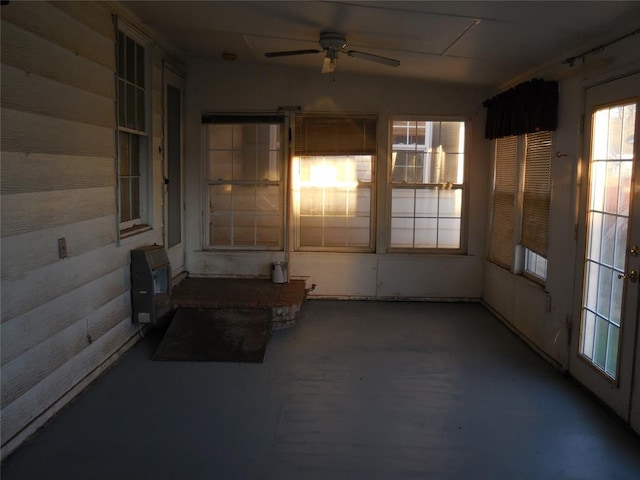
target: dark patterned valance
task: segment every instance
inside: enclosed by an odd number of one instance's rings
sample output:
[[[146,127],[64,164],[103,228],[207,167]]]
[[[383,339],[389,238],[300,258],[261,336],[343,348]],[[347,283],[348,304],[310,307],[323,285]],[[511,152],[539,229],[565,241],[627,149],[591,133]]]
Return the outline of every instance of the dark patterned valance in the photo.
[[[540,131],[553,131],[557,128],[558,108],[558,82],[535,79],[520,84],[500,94],[485,101],[482,105],[487,108],[487,114],[485,138],[491,139]]]

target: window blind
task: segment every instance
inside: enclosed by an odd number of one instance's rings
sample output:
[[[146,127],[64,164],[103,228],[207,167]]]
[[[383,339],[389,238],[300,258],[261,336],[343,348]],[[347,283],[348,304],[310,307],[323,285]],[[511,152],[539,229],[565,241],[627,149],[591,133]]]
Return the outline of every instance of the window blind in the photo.
[[[515,197],[517,182],[516,171],[518,138],[515,136],[501,138],[496,140],[494,190],[492,204],[491,225],[489,251],[489,260],[511,270],[513,266],[514,217]]]
[[[358,117],[299,116],[296,120],[296,131],[295,152],[296,156],[327,155],[374,155],[376,151],[376,134],[377,120],[374,116]]]
[[[524,181],[521,244],[525,247],[546,258],[547,251],[551,185],[551,152],[552,132],[544,131],[526,135],[525,176]]]

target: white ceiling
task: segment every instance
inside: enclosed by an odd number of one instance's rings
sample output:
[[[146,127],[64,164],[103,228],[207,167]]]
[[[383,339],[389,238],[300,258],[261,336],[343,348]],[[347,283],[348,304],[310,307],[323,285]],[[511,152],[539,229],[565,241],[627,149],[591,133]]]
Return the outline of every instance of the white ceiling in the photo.
[[[305,49],[319,49],[318,40],[321,31],[331,30],[346,33],[348,49],[399,59],[402,65],[395,68],[341,54],[338,61],[336,75],[352,72],[499,87],[551,61],[561,64],[563,59],[583,52],[640,28],[640,1],[357,1],[345,2],[323,1],[127,1],[123,4],[144,23],[185,56],[220,60],[225,52],[237,55],[237,62],[259,62],[275,66],[322,69],[323,53],[266,59],[265,52]],[[638,42],[640,49],[640,34],[622,41]]]

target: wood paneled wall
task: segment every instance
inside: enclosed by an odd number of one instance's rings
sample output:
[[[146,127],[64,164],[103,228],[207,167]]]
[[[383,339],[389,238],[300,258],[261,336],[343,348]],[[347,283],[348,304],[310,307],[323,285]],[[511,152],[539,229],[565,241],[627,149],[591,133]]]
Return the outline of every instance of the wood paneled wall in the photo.
[[[138,329],[131,321],[129,261],[132,247],[163,242],[163,128],[163,50],[152,47],[151,137],[151,231],[118,241],[116,178],[116,148],[115,33],[110,4],[99,2],[12,2],[1,7],[1,225],[1,421],[3,458],[76,395],[138,339]],[[59,259],[57,239],[66,238],[68,258]]]

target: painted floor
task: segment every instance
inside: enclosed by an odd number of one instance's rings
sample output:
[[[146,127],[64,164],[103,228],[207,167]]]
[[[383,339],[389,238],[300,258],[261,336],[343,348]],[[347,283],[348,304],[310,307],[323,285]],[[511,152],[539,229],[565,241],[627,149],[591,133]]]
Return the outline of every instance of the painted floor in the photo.
[[[68,480],[129,479],[520,479],[640,479],[640,439],[582,389],[548,365],[479,304],[337,301],[307,300],[296,327],[273,334],[263,364],[159,362],[150,359],[161,338],[158,334],[142,341],[45,428],[3,462],[2,480],[56,478]]]

